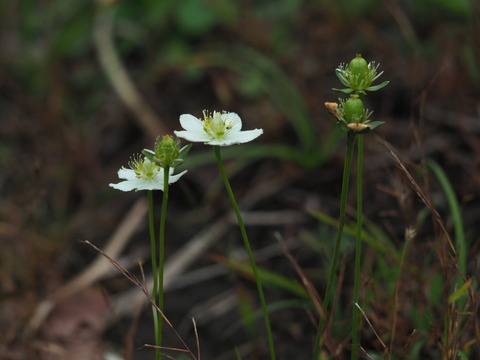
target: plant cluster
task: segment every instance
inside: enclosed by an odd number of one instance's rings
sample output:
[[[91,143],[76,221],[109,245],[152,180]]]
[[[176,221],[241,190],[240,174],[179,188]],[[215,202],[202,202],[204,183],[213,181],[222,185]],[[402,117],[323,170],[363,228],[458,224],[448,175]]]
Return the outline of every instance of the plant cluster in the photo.
[[[357,360],[360,347],[360,315],[359,294],[363,223],[363,193],[362,189],[363,163],[363,134],[368,133],[384,123],[380,121],[371,122],[370,118],[373,113],[365,109],[363,98],[369,91],[377,91],[389,84],[388,80],[378,85],[372,85],[373,81],[379,78],[384,72],[377,73],[378,66],[373,62],[369,63],[359,54],[347,65],[341,63],[335,72],[338,78],[343,85],[348,87],[343,89],[332,89],[349,95],[348,100],[340,99],[339,104],[330,102],[325,103],[326,108],[334,115],[340,128],[348,133],[347,142],[347,148],[343,173],[339,220],[334,252],[324,299],[324,311],[328,314],[330,305],[332,301],[336,270],[345,222],[347,197],[349,188],[350,171],[355,141],[357,141],[357,175],[356,190],[357,196],[355,260],[352,330],[351,360]],[[315,351],[317,357],[323,340],[323,334],[326,324],[326,318],[320,320]]]
[[[342,130],[360,134],[368,132],[383,124],[385,122],[370,120],[372,113],[364,107],[363,96],[367,94],[367,91],[377,91],[388,85],[389,81],[385,81],[378,85],[371,84],[382,75],[384,71],[377,73],[379,65],[372,62],[368,63],[359,53],[348,65],[341,63],[335,72],[338,78],[343,85],[347,87],[342,89],[333,89],[351,96],[346,100],[340,98],[339,103],[326,102],[325,106],[337,119],[338,124]]]
[[[156,360],[163,358],[162,350],[166,348],[162,342],[163,322],[167,321],[163,312],[163,276],[165,236],[165,223],[169,190],[169,185],[178,181],[188,170],[174,174],[174,168],[183,163],[192,144],[180,148],[180,142],[176,137],[213,146],[215,156],[220,174],[237,220],[243,243],[249,259],[250,271],[255,281],[263,317],[270,358],[276,360],[276,351],[267,304],[263,289],[262,278],[256,264],[244,222],[223,164],[221,148],[249,142],[263,134],[263,129],[242,130],[242,120],[238,114],[231,112],[204,111],[200,118],[190,114],[182,114],[179,119],[182,130],[174,132],[175,136],[166,135],[156,141],[153,150],[145,149],[141,155],[134,156],[129,164],[129,169],[122,167],[118,172],[119,178],[125,180],[117,184],[109,184],[114,188],[124,191],[138,190],[147,190],[149,201],[149,222],[153,275],[153,286],[150,299],[153,313],[155,336]],[[346,88],[332,89],[349,96],[336,102],[325,102],[326,108],[335,118],[340,129],[347,133],[346,151],[342,182],[337,230],[324,296],[321,298],[301,270],[297,270],[304,281],[304,289],[296,289],[297,292],[309,297],[318,313],[319,320],[313,352],[313,359],[330,359],[324,352],[328,349],[329,331],[335,319],[334,303],[337,284],[339,277],[337,273],[341,246],[346,226],[347,200],[350,189],[350,175],[356,143],[356,185],[354,190],[356,194],[356,225],[349,228],[349,232],[355,236],[355,259],[353,279],[353,294],[350,300],[352,307],[350,341],[350,355],[352,360],[358,360],[362,351],[361,338],[362,317],[366,317],[360,297],[361,278],[362,248],[366,239],[364,228],[363,199],[363,152],[364,136],[384,123],[380,121],[371,121],[372,112],[365,108],[364,99],[368,92],[380,90],[390,82],[385,81],[378,85],[373,84],[384,72],[378,72],[379,65],[372,62],[368,63],[361,55],[357,55],[348,65],[342,64],[336,69],[337,77]],[[161,190],[163,195],[160,225],[157,233],[153,221],[153,190]],[[458,277],[458,289],[450,295],[449,301],[455,302],[466,293],[471,285],[471,280],[464,282]],[[465,272],[465,253],[461,251],[459,261],[461,273]],[[407,245],[415,236],[415,230],[409,228],[406,233]],[[390,347],[392,347],[396,324],[394,319],[392,330]],[[403,265],[406,248],[405,244],[400,260]],[[193,359],[197,358],[191,351],[187,350]],[[385,345],[385,353],[391,354]],[[439,171],[433,164],[433,171]],[[465,246],[459,242],[459,249]]]
[[[154,150],[144,149],[143,156],[135,156],[129,165],[131,169],[121,168],[117,175],[125,181],[109,186],[123,191],[140,190],[149,190],[149,211],[152,263],[154,281],[151,298],[154,321],[156,356],[157,360],[162,359],[163,308],[163,279],[166,211],[168,196],[169,185],[179,180],[188,171],[186,170],[173,176],[173,168],[183,163],[183,159],[192,145],[187,145],[180,149],[180,141],[169,135],[165,135],[161,140],[157,139]],[[266,302],[259,274],[241,214],[223,166],[220,150],[220,146],[227,146],[252,141],[263,133],[262,129],[242,131],[242,122],[238,114],[224,111],[211,113],[205,110],[201,120],[190,114],[184,114],[180,116],[180,123],[184,131],[175,131],[175,135],[192,142],[199,142],[213,146],[221,175],[238,221],[241,233],[256,283],[265,323],[271,358],[275,360],[275,351]],[[153,201],[152,190],[163,190],[162,210],[158,244],[156,240],[155,231],[153,223]]]

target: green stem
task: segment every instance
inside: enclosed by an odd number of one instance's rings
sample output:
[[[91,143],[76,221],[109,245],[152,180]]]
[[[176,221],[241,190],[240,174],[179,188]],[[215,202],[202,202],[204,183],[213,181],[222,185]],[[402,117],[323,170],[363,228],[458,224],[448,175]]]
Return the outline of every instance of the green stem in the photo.
[[[342,185],[340,203],[338,226],[332,262],[330,268],[329,276],[323,303],[323,308],[326,318],[320,318],[315,347],[315,359],[319,359],[319,352],[323,343],[322,334],[328,318],[329,306],[331,300],[334,287],[334,282],[340,247],[345,223],[346,207],[349,183],[350,171],[352,161],[355,137],[351,132],[348,132],[347,139],[347,146],[342,179]]]
[[[162,313],[164,310],[164,274],[165,252],[165,228],[167,212],[167,207],[169,195],[169,166],[163,167],[164,173],[164,184],[162,202],[159,231],[158,268],[158,287],[159,291],[157,304]],[[163,326],[163,314],[160,314],[158,321],[157,346],[162,346]],[[161,359],[161,353],[157,349],[157,360]]]
[[[156,242],[154,226],[154,218],[153,195],[153,191],[148,189],[149,223],[149,227],[151,247],[151,257],[153,277],[153,287],[151,297],[152,302],[157,304],[158,292],[159,285],[158,282],[157,254],[156,247]],[[161,339],[161,335],[159,332],[159,315],[157,311],[154,306],[152,306],[154,325],[155,337],[156,345],[160,347]],[[161,357],[159,348],[156,352],[156,360],[159,360]]]
[[[358,135],[357,152],[357,213],[356,242],[355,270],[354,277],[354,292],[352,324],[352,345],[351,360],[357,360],[360,346],[360,321],[359,296],[360,273],[361,263],[362,231],[363,206],[363,191],[362,193],[363,181],[362,177],[363,175],[363,135]]]
[[[232,205],[237,218],[245,248],[248,254],[252,270],[255,280],[263,314],[267,337],[270,355],[271,360],[276,360],[273,338],[264,294],[263,289],[258,271],[247,235],[245,227],[238,205],[236,201],[223,165],[219,146],[214,146],[214,150],[220,173],[224,182],[226,190]]]

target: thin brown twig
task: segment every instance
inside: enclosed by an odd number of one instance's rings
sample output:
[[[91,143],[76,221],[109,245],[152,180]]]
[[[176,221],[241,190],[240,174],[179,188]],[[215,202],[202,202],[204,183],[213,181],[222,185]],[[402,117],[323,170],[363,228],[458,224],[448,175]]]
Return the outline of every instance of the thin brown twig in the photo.
[[[451,249],[454,255],[456,251],[450,236],[444,224],[440,215],[436,209],[413,176],[410,172],[406,167],[396,152],[390,144],[385,140],[379,137],[376,137],[379,142],[385,146],[392,156],[394,160],[397,165],[407,178],[417,195],[420,199],[431,212],[435,221],[441,230],[444,234]]]
[[[368,318],[364,311],[359,305],[358,303],[354,303],[354,306],[358,308],[367,323],[372,330],[375,336],[382,346],[384,350],[384,354],[388,354],[388,348],[379,335]]]
[[[186,352],[188,353],[189,351],[184,349],[169,347],[164,346],[160,346],[149,344],[144,344],[145,347],[158,349],[169,350],[181,352]]]
[[[186,350],[180,350],[188,353],[194,360],[198,360],[186,343],[173,326],[160,308],[152,301],[147,288],[145,284],[140,282],[137,278],[124,267],[113,259],[108,255],[92,243],[88,241],[83,241],[88,245],[89,245],[93,248],[103,256],[114,266],[131,282],[136,286],[141,289],[150,303],[158,312],[161,315],[165,322],[171,329],[177,338],[182,344]],[[142,276],[145,280],[144,275],[142,270]]]
[[[200,347],[199,337],[195,319],[192,316],[192,322],[195,336],[197,348],[197,356],[198,360],[201,360]]]
[[[295,271],[302,282],[303,285],[314,305],[320,317],[324,319],[326,318],[321,302],[320,297],[318,293],[312,283],[305,274],[303,270],[293,256],[286,245],[280,234],[277,231],[274,235],[278,242],[279,242],[284,253],[287,258],[292,265]]]

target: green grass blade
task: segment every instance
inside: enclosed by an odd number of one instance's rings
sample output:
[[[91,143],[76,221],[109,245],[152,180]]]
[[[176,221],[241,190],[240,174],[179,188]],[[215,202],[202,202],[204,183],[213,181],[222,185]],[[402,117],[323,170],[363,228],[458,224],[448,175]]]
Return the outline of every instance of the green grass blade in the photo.
[[[467,251],[467,246],[465,237],[464,228],[460,207],[452,185],[443,169],[434,161],[431,160],[427,162],[427,166],[431,169],[439,181],[447,200],[451,213],[454,229],[458,258],[458,266],[461,273],[466,275],[467,261],[466,257]]]

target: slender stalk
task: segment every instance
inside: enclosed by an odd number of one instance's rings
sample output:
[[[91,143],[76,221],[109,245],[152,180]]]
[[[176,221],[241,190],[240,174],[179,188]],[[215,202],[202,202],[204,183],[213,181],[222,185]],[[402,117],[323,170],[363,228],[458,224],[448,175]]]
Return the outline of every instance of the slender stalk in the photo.
[[[271,360],[276,360],[273,338],[264,294],[263,289],[256,264],[254,258],[248,238],[244,223],[237,203],[224,168],[222,160],[219,146],[214,146],[214,150],[220,173],[224,182],[225,187],[230,200],[237,218],[245,248],[248,255],[255,280],[263,314],[267,337],[270,355]]]
[[[357,360],[360,346],[360,310],[357,305],[359,301],[359,288],[360,278],[361,258],[362,236],[363,200],[363,191],[362,193],[363,181],[362,177],[363,175],[363,135],[358,135],[357,152],[357,208],[356,245],[355,267],[354,280],[354,298],[352,322],[352,345],[351,360]]]
[[[316,341],[314,354],[316,360],[319,356],[319,352],[323,342],[322,335],[324,328],[328,318],[328,312],[333,292],[335,275],[339,256],[339,251],[343,234],[343,229],[345,224],[346,206],[348,191],[351,165],[352,161],[355,137],[351,132],[348,132],[347,139],[347,146],[342,179],[342,183],[340,203],[340,207],[338,225],[334,251],[327,284],[323,305],[323,310],[326,315],[325,319],[320,318]]]
[[[148,193],[149,221],[149,227],[151,247],[151,257],[153,277],[153,287],[152,291],[151,296],[153,303],[157,304],[159,284],[158,281],[157,255],[156,244],[156,240],[154,226],[154,218],[153,195],[153,191],[149,189]],[[159,331],[159,318],[162,319],[159,315],[154,306],[152,306],[154,324],[155,340],[157,346],[160,346],[161,342],[161,334]],[[156,351],[156,360],[161,359],[161,354],[159,348]]]
[[[159,232],[158,264],[158,301],[157,305],[162,312],[164,311],[164,274],[165,252],[165,228],[167,211],[167,207],[169,195],[169,166],[164,166],[164,184],[162,202]],[[163,315],[160,315],[158,319],[157,346],[162,346],[163,328]],[[157,360],[161,358],[161,353],[157,349]]]

